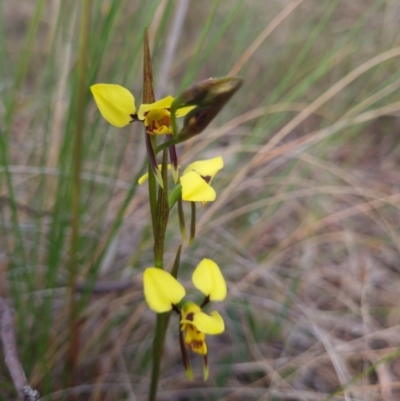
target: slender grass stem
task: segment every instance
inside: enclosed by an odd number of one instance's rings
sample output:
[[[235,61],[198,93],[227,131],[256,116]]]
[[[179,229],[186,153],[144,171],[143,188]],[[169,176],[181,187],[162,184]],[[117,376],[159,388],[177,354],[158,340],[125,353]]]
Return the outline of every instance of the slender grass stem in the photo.
[[[26,253],[24,248],[23,237],[20,229],[18,211],[16,200],[15,187],[12,176],[9,171],[8,167],[10,164],[10,143],[8,140],[12,132],[12,125],[15,112],[19,97],[18,92],[26,77],[34,41],[40,24],[40,20],[43,12],[45,1],[41,0],[36,3],[34,13],[32,17],[20,57],[16,66],[11,89],[8,96],[3,95],[5,110],[5,114],[2,118],[0,129],[0,163],[5,169],[4,182],[10,199],[11,217],[14,238],[7,239],[7,248],[12,249],[14,241],[16,250],[26,261]],[[6,59],[1,65],[5,66]]]
[[[79,263],[77,254],[80,231],[80,204],[81,180],[83,141],[87,84],[87,73],[89,40],[91,9],[91,0],[85,0],[82,4],[82,12],[80,34],[79,67],[77,110],[77,119],[74,142],[73,178],[72,201],[72,224],[70,254],[69,277],[69,334],[70,338],[69,353],[69,384],[72,388],[74,384],[79,348],[78,313],[75,291]]]

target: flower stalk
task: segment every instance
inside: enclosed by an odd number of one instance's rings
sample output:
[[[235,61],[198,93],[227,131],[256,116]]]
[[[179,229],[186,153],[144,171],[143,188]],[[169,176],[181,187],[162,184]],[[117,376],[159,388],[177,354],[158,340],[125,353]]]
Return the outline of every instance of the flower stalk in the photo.
[[[181,195],[178,199],[178,213],[180,228],[182,240],[185,240],[186,236],[185,215],[184,217],[183,204],[182,198]]]
[[[196,233],[196,205],[193,201],[191,204],[191,219],[190,230],[190,234],[189,243],[191,243],[194,241]]]
[[[196,203],[200,201],[203,205],[216,199],[217,194],[212,185],[213,179],[224,164],[221,156],[193,162],[185,167],[180,166],[176,146],[203,131],[242,84],[239,77],[229,77],[206,80],[189,88],[176,98],[169,96],[156,101],[154,94],[152,67],[147,33],[145,29],[144,36],[143,102],[137,110],[134,96],[128,89],[116,84],[96,84],[91,86],[91,90],[101,115],[113,126],[121,128],[133,122],[143,124],[148,162],[148,171],[137,182],[141,185],[147,181],[154,243],[154,267],[145,268],[143,278],[145,299],[150,309],[157,313],[152,352],[152,370],[148,401],[156,401],[165,336],[170,320],[174,320],[174,315],[178,315],[179,345],[181,350],[182,360],[188,379],[194,377],[190,362],[190,351],[201,355],[203,359],[203,377],[206,381],[209,375],[208,352],[205,335],[217,335],[225,330],[224,320],[216,310],[208,314],[204,309],[211,302],[224,300],[227,294],[226,283],[218,265],[210,259],[203,259],[194,270],[192,277],[193,284],[204,296],[203,302],[199,304],[185,300],[186,291],[177,279],[179,270],[182,248],[182,243],[178,247],[171,273],[165,270],[164,251],[170,213],[175,209],[178,216],[182,242],[186,239],[185,217],[183,203],[190,202],[190,229],[189,244],[193,242],[196,234]],[[185,117],[179,129],[177,120],[181,117]],[[159,165],[157,160],[162,152],[162,160]],[[164,142],[159,141],[160,136],[164,136]]]
[[[159,187],[158,197],[157,202],[156,217],[154,239],[154,250],[155,266],[159,268],[163,269],[164,246],[165,238],[169,215],[168,193],[167,164],[168,151],[164,150],[163,154],[162,169],[161,168],[162,173],[163,187]]]
[[[164,243],[166,228],[168,220],[169,208],[168,203],[167,166],[167,148],[163,153],[163,161],[164,173],[160,176],[154,152],[158,137],[150,135],[145,126],[145,133],[149,163],[148,173],[149,177],[148,183],[150,204],[154,241],[154,258],[156,267],[163,269]],[[149,394],[149,401],[155,401],[157,393],[158,383],[160,372],[160,365],[165,337],[166,327],[166,314],[158,314],[156,320],[155,334],[153,342],[153,356],[151,380]],[[143,79],[144,83],[143,96],[143,104],[150,104],[155,102],[153,82],[152,66],[147,29],[144,31],[144,64]],[[159,191],[157,199],[156,180],[159,184]]]

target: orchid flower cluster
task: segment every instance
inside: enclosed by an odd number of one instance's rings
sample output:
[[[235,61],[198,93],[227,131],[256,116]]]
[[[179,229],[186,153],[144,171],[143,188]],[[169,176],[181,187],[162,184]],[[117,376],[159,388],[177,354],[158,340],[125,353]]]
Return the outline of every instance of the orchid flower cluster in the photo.
[[[145,297],[150,308],[154,311],[158,313],[168,312],[173,310],[179,314],[180,318],[180,325],[179,336],[183,361],[188,377],[192,379],[193,375],[188,355],[185,346],[196,353],[203,355],[204,359],[203,372],[204,380],[208,379],[208,368],[207,347],[205,339],[205,334],[214,335],[224,332],[224,322],[218,311],[213,311],[210,315],[203,312],[202,308],[207,305],[210,301],[221,301],[225,299],[227,292],[226,284],[223,276],[217,264],[213,261],[209,259],[203,259],[198,265],[194,271],[192,277],[192,282],[197,289],[202,292],[205,297],[202,303],[199,305],[190,301],[182,302],[185,296],[186,292],[183,286],[169,273],[163,270],[151,267],[146,269],[144,273],[144,289]]]
[[[147,40],[145,35],[144,80],[144,101],[137,110],[135,103],[135,98],[129,90],[122,86],[114,84],[99,83],[91,86],[91,91],[99,111],[106,121],[117,128],[122,128],[132,123],[141,123],[144,128],[149,165],[148,172],[138,179],[140,185],[148,183],[154,242],[154,267],[145,268],[143,276],[144,296],[150,309],[158,314],[153,351],[153,371],[151,388],[156,391],[160,359],[170,312],[175,311],[179,316],[179,337],[183,363],[188,377],[192,380],[193,374],[187,349],[199,354],[204,358],[203,380],[208,378],[208,354],[205,336],[223,333],[225,327],[223,319],[217,311],[206,313],[203,309],[212,301],[223,301],[227,293],[226,283],[219,267],[214,261],[204,258],[195,269],[192,276],[193,285],[205,296],[200,304],[185,300],[186,291],[177,279],[182,246],[178,248],[176,259],[171,273],[164,269],[164,246],[169,214],[177,203],[181,232],[183,241],[186,235],[184,215],[182,201],[191,202],[191,227],[189,244],[193,241],[195,234],[195,203],[200,201],[203,205],[216,199],[216,193],[211,185],[215,176],[225,166],[222,157],[218,156],[210,159],[194,161],[186,166],[181,173],[176,146],[201,133],[242,84],[241,79],[236,77],[209,79],[191,87],[175,98],[170,95],[155,102],[154,95],[150,59]],[[179,131],[177,119],[183,117],[184,121]],[[157,162],[158,153],[162,153],[162,163]],[[169,178],[168,171],[173,172]]]

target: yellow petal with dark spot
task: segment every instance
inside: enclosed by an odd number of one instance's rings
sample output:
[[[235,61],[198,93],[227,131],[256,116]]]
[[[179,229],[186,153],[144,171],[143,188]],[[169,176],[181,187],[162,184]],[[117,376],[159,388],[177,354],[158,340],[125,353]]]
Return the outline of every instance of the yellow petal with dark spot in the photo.
[[[182,187],[182,199],[186,201],[199,202],[203,202],[214,201],[216,198],[216,192],[197,172],[191,171],[181,176],[180,180]]]
[[[186,346],[192,350],[192,351],[202,355],[206,355],[207,353],[207,347],[205,339],[205,334],[202,332],[198,330],[192,325],[187,325],[185,331],[185,335],[184,339]]]
[[[223,332],[225,328],[223,319],[217,311],[214,311],[209,315],[201,311],[194,314],[192,324],[200,331],[206,334],[213,335],[219,334]]]
[[[100,112],[105,119],[112,125],[119,128],[123,127],[129,124],[132,120],[131,115],[136,115],[135,101],[133,96],[130,91],[120,85],[110,84],[95,84],[90,88]]]

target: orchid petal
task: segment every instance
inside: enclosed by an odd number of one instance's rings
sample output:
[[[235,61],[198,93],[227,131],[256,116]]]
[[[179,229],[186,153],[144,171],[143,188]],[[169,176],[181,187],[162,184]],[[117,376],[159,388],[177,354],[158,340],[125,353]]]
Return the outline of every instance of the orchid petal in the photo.
[[[171,310],[173,305],[178,305],[185,295],[185,289],[171,274],[161,269],[153,267],[145,269],[143,280],[144,282],[144,294],[147,303],[152,310],[158,313],[166,312]]]
[[[152,110],[161,109],[169,109],[174,99],[172,96],[168,96],[155,102],[150,104],[142,104],[139,109],[138,113],[138,117],[140,120],[144,120],[145,116],[145,112],[146,113]]]
[[[90,88],[100,112],[105,119],[112,125],[119,128],[126,126],[132,121],[132,115],[136,115],[135,101],[133,96],[129,90],[119,85],[111,84],[95,84]]]
[[[224,300],[227,294],[227,289],[225,280],[218,265],[214,261],[205,258],[201,261],[193,272],[192,279],[194,286],[212,301],[220,301]]]
[[[201,332],[205,334],[215,335],[223,332],[225,328],[224,322],[220,314],[216,311],[211,312],[211,315],[205,313],[200,310],[199,311],[187,314],[182,318],[181,323],[185,325],[185,330],[190,325],[194,326]]]
[[[224,165],[223,158],[220,156],[205,160],[197,161],[190,164],[186,168],[183,173],[184,175],[190,171],[195,171],[199,174],[204,177],[210,177],[211,180],[215,176],[218,171],[222,169]]]
[[[207,347],[205,339],[205,334],[197,329],[194,325],[187,325],[185,329],[185,334],[184,341],[185,343],[192,351],[202,355],[206,355],[207,353]]]
[[[198,202],[203,202],[214,201],[216,198],[216,192],[197,172],[191,171],[180,177],[180,181],[182,186],[182,199],[186,201]]]

